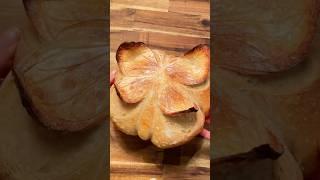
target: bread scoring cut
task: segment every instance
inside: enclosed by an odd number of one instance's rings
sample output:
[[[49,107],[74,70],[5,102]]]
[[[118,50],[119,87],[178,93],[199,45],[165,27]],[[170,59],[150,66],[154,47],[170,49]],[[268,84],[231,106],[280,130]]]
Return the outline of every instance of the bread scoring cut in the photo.
[[[116,57],[119,68],[114,85],[111,88],[110,102],[111,119],[114,124],[123,132],[130,135],[137,135],[144,140],[150,140],[157,146],[161,148],[168,148],[177,146],[187,142],[199,133],[203,126],[205,117],[209,112],[210,97],[209,68],[210,59],[208,46],[204,45],[199,45],[180,57],[174,56],[158,50],[151,49],[141,42],[124,42],[118,49]]]

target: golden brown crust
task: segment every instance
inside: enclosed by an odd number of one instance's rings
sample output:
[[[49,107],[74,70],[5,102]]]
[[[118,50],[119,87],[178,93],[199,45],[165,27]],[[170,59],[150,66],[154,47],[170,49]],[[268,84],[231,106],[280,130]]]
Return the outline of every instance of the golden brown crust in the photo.
[[[209,67],[209,50],[207,46],[203,45],[198,46],[181,57],[177,57],[168,55],[161,51],[152,50],[142,43],[137,43],[132,42],[122,44],[118,49],[117,58],[119,69],[122,69],[115,81],[115,85],[111,89],[111,119],[118,129],[127,134],[132,135],[137,135],[144,140],[151,140],[154,144],[160,148],[171,148],[186,143],[199,133],[203,126],[205,117],[208,113],[209,109],[210,96],[208,75]],[[173,73],[182,73],[187,74],[187,79],[177,78]],[[123,80],[130,77],[132,81]],[[150,81],[145,80],[150,77]],[[136,83],[137,81],[142,83]]]
[[[154,122],[157,122],[154,120],[150,120],[150,117],[157,117],[155,105],[156,104],[150,103],[146,105],[146,107],[139,113],[141,114],[139,118],[138,120],[137,118],[137,126],[138,136],[143,140],[148,140],[151,138],[153,129]]]
[[[116,89],[120,96],[125,102],[130,103],[136,103],[142,100],[150,88],[152,88],[153,78],[158,65],[156,58],[153,52],[141,42],[127,42],[121,44],[117,51],[116,56],[117,61],[120,72],[118,72],[116,76],[115,85]]]
[[[189,89],[191,92],[195,100],[196,101],[197,101],[200,106],[200,108],[207,118],[210,114],[210,99],[211,101],[210,94],[210,78],[208,78],[205,83],[200,86],[195,88],[191,88]]]
[[[123,54],[127,52],[129,50],[135,50],[140,48],[144,48],[146,47],[144,43],[142,42],[125,42],[121,44],[118,48],[116,54],[116,59],[119,64],[124,58],[125,58]]]
[[[163,149],[176,147],[184,144],[188,142],[194,138],[194,137],[200,133],[203,127],[205,119],[203,112],[198,111],[196,112],[186,113],[182,113],[176,116],[169,117],[163,116],[158,116],[159,121],[154,127],[153,135],[151,139],[152,143],[158,147]]]
[[[174,87],[174,85],[162,85],[164,86],[159,95],[159,104],[160,108],[165,115],[172,115],[181,113],[194,112],[198,111],[198,107],[188,98],[187,94],[182,91],[179,87]]]
[[[137,135],[137,130],[135,126],[139,112],[140,106],[142,106],[142,103],[137,104],[139,105],[125,103],[118,95],[114,86],[113,85],[110,89],[110,118],[115,125],[119,129],[123,132],[129,135]]]
[[[183,57],[177,60],[168,66],[167,71],[167,72],[171,78],[183,84],[188,85],[194,85],[199,84],[203,82],[207,79],[210,69],[210,55],[209,49],[207,45],[199,45],[194,48],[186,53]]]
[[[206,44],[201,44],[199,45],[198,45],[186,53],[185,52],[185,56],[192,55],[195,53],[204,53],[206,57],[207,56],[209,59],[210,62],[210,50],[208,45]]]
[[[148,74],[149,71],[153,71],[155,67],[157,64],[156,57],[155,57],[153,52],[144,44],[140,42],[136,43],[135,42],[131,42],[129,43],[125,43],[121,44],[116,53],[116,59],[120,70],[122,74],[129,75],[135,75]]]
[[[141,76],[131,76],[127,77],[122,75],[119,73],[117,73],[115,82],[114,84],[117,91],[119,95],[125,102],[130,103],[136,103],[142,100],[148,91],[152,86],[152,81],[153,81],[151,77]]]

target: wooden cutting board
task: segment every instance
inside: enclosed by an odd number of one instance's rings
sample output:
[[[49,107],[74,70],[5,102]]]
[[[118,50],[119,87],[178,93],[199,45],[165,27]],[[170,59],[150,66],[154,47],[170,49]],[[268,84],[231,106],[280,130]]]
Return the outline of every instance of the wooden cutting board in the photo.
[[[209,0],[151,0],[147,1],[141,0],[111,0],[110,22],[111,30],[110,39],[111,55],[110,53],[111,64],[110,69],[116,69],[115,52],[121,43],[127,41],[141,41],[147,44],[153,48],[164,50],[174,54],[180,54],[190,49],[199,44],[210,44],[210,4]],[[111,180],[134,179],[198,179],[210,179],[210,142],[201,137],[197,137],[190,143],[177,148],[166,150],[158,149],[149,142],[145,142],[136,137],[129,136],[117,131],[110,121],[111,134],[110,139],[110,156]]]

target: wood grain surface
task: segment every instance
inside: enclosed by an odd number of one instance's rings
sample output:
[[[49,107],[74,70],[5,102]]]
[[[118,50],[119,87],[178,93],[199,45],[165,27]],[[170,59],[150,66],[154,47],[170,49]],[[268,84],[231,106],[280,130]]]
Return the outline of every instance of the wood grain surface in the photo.
[[[210,0],[151,0],[147,1],[141,0],[111,0],[110,35],[110,47],[111,69],[116,69],[115,53],[119,45],[126,41],[142,41],[152,48],[159,49],[175,54],[180,54],[190,49],[199,44],[210,44]],[[198,179],[210,179],[210,142],[200,137],[196,137],[192,142],[177,148],[165,150],[158,149],[149,142],[145,142],[137,137],[128,136],[116,130],[110,122],[111,127],[110,148],[111,180],[134,179]]]
[[[210,44],[210,4],[209,0],[157,0],[144,1],[122,0],[112,0],[110,7],[111,8],[110,15],[110,32],[111,67],[113,70],[115,61],[114,54],[120,44],[125,41],[141,41],[154,48],[165,50],[174,53],[181,53],[190,49],[199,44]]]

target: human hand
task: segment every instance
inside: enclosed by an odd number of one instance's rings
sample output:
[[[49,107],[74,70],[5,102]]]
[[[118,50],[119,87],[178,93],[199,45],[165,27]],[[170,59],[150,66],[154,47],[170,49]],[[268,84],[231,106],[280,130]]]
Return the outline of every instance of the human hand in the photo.
[[[110,86],[112,86],[114,82],[116,73],[116,70],[113,70],[110,74]]]
[[[20,31],[16,28],[12,28],[14,29],[9,29],[9,30],[0,34],[0,84],[3,78],[4,79],[10,71],[12,67],[13,63],[13,60],[16,49],[20,36]]]
[[[202,136],[206,139],[210,139],[210,130],[209,130],[205,128],[204,127],[200,134]],[[210,129],[210,117],[207,117],[205,121],[205,122],[209,127]]]

